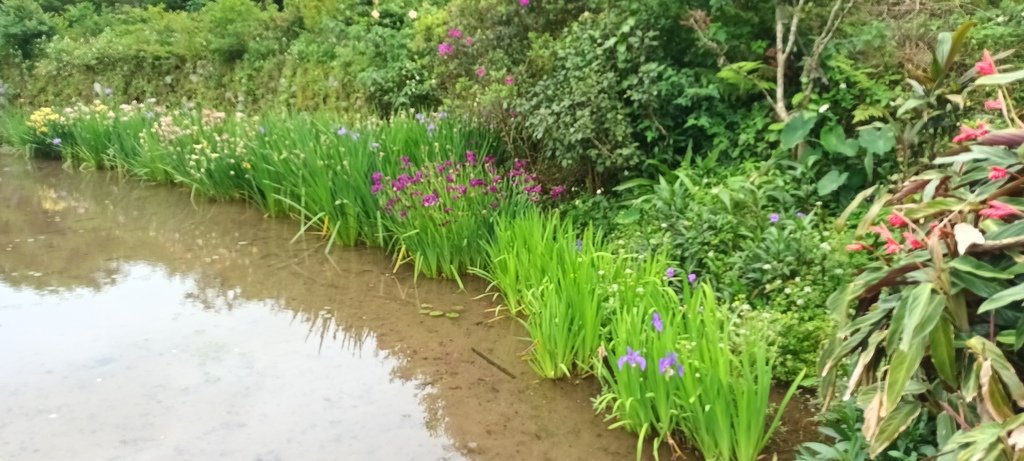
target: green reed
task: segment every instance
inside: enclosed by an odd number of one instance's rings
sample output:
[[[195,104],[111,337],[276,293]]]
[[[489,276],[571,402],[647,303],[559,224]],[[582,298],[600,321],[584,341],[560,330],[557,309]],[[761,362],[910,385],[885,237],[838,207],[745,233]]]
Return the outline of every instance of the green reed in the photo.
[[[613,324],[608,352],[612,363],[599,374],[604,387],[603,393],[595,402],[596,407],[617,420],[616,426],[623,426],[642,434],[637,446],[639,458],[644,435],[649,434],[655,437],[655,451],[659,442],[668,441],[676,448],[681,440],[698,449],[705,459],[719,461],[752,461],[757,460],[780,423],[782,413],[795,392],[798,381],[790,387],[779,407],[771,418],[772,356],[758,338],[737,327],[735,318],[718,305],[711,287],[703,285],[692,287],[685,283],[681,288],[681,306],[677,307],[669,296],[653,299],[617,310]],[[654,321],[653,314],[658,313],[658,322]],[[645,366],[636,366],[642,360]]]

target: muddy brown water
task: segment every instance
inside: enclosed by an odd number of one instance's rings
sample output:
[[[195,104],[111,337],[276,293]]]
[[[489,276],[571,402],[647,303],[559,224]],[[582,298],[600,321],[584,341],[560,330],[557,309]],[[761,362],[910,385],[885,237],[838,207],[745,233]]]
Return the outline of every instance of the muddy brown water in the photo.
[[[630,433],[606,430],[607,423],[592,412],[590,400],[597,390],[594,381],[538,381],[520,357],[526,345],[522,328],[512,320],[495,320],[490,299],[474,297],[486,287],[471,279],[464,293],[453,283],[412,278],[407,272],[392,273],[390,259],[377,249],[339,248],[325,256],[322,242],[313,235],[289,244],[297,229],[291,221],[265,219],[259,210],[239,204],[205,202],[173,188],[145,186],[107,173],[68,173],[58,163],[28,160],[0,152],[0,461],[220,459],[243,460],[635,460],[635,438]],[[776,445],[783,451],[807,436],[799,417]],[[457,319],[428,317],[418,312],[422,304],[462,312]],[[476,348],[516,376],[511,378],[472,351]]]

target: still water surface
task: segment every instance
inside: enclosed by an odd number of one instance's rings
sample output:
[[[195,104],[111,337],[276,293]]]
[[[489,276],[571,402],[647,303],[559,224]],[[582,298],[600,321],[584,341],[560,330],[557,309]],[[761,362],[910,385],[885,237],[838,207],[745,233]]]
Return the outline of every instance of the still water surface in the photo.
[[[609,431],[589,407],[593,383],[539,382],[519,357],[526,345],[521,328],[511,321],[494,321],[489,300],[473,298],[484,287],[470,283],[467,295],[450,283],[420,280],[416,285],[407,273],[391,274],[389,259],[375,249],[338,249],[328,258],[316,236],[288,244],[297,229],[293,222],[265,219],[259,211],[239,204],[208,203],[173,188],[146,186],[105,173],[64,171],[57,163],[30,161],[4,153],[0,155],[0,461],[221,459],[240,460],[633,460],[635,439],[623,431]],[[422,304],[462,313],[458,319],[434,318],[418,314]],[[475,347],[517,376],[510,378],[472,352]]]

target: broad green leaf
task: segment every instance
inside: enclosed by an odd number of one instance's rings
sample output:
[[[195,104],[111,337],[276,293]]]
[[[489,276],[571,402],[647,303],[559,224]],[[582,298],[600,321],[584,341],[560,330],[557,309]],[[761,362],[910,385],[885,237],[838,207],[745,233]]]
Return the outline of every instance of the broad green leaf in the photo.
[[[969,32],[976,26],[976,22],[972,21],[967,21],[963,23],[951,34],[948,48],[946,48],[944,54],[938,56],[942,64],[944,71],[948,72],[955,64],[967,39]]]
[[[1020,319],[1016,328],[1014,346],[1014,350],[1016,351],[1023,347],[1024,347],[1024,315],[1022,315]]]
[[[920,106],[928,103],[928,100],[921,98],[915,98],[917,97],[908,99],[906,102],[905,101],[897,111],[897,116],[900,116]]]
[[[884,155],[890,151],[896,144],[896,140],[895,135],[889,126],[869,128],[860,130],[858,138],[859,144],[870,154]]]
[[[1007,305],[1015,302],[1019,304],[1020,302],[1024,301],[1024,284],[1021,284],[1002,291],[987,299],[979,308],[978,313],[984,313],[996,309],[1001,308]]]
[[[939,157],[933,160],[933,163],[938,165],[981,160],[988,158],[987,154],[971,151],[970,151],[959,154],[945,157]]]
[[[921,411],[921,407],[919,403],[915,402],[902,402],[896,409],[884,417],[881,421],[874,436],[870,441],[870,456],[874,458],[881,453],[903,432],[916,420]]]
[[[990,360],[984,360],[982,364],[979,380],[982,404],[991,416],[997,421],[1002,422],[1008,419],[1014,415],[1012,405],[1007,397],[1003,387],[998,379],[993,379],[993,368]]]
[[[831,123],[821,130],[820,139],[823,147],[830,152],[844,155],[850,157],[856,155],[859,148],[858,142],[847,138],[842,127],[835,123]]]
[[[959,292],[959,288],[964,288],[977,295],[987,298],[994,296],[1007,288],[1007,284],[999,280],[994,280],[981,277],[969,272],[959,271],[951,271],[950,278],[957,289],[953,292]]]
[[[849,217],[864,200],[873,193],[878,186],[876,185],[860,192],[847,207],[836,221],[834,225],[836,230],[841,230],[845,229],[845,225]]]
[[[943,312],[944,298],[935,292],[931,283],[923,283],[915,287],[908,293],[904,293],[903,303],[905,303],[905,319],[898,349],[905,350],[910,350],[913,343],[919,343],[925,341],[941,317]]]
[[[904,215],[908,218],[914,220],[932,215],[938,213],[943,213],[957,210],[964,206],[966,202],[964,200],[950,197],[944,197],[912,207],[904,208]]]
[[[971,273],[982,277],[1000,279],[1010,279],[1014,276],[1004,272],[971,256],[960,256],[952,261],[949,265],[952,269]]]
[[[913,375],[918,371],[924,354],[925,344],[921,342],[912,343],[907,350],[897,349],[891,358],[890,365],[886,378],[883,402],[883,410],[893,410],[902,397]]]
[[[981,86],[994,85],[1006,85],[1024,79],[1024,70],[1018,70],[1018,71],[982,76],[975,80],[975,85]]]
[[[846,172],[841,173],[837,170],[833,169],[818,181],[817,186],[818,195],[823,196],[828,195],[836,190],[845,183],[848,176]]]
[[[1024,220],[1020,220],[1007,225],[1002,226],[996,230],[988,233],[985,237],[989,240],[1000,240],[1024,236]]]
[[[930,358],[940,378],[946,384],[950,387],[955,387],[958,381],[956,375],[957,366],[954,346],[953,342],[954,338],[954,331],[952,323],[946,318],[942,318],[931,332],[930,337]]]
[[[998,374],[1011,398],[1020,406],[1024,406],[1024,385],[1013,366],[1009,363],[1001,350],[993,343],[979,336],[974,336],[966,342],[967,347],[982,359],[986,359],[991,360],[991,364],[994,371]],[[980,368],[976,368],[980,374]]]
[[[780,135],[781,148],[786,149],[790,149],[805,141],[812,130],[817,120],[817,115],[809,116],[799,113],[787,122]]]

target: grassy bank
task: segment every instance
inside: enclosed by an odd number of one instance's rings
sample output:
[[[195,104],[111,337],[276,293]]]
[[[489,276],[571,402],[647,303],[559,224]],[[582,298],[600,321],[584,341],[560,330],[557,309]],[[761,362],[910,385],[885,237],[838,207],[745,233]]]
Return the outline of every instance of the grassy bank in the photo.
[[[245,200],[273,215],[299,219],[302,231],[321,234],[329,245],[379,245],[395,255],[397,264],[412,264],[419,275],[459,280],[470,271],[491,280],[493,292],[505,301],[504,313],[520,318],[533,342],[525,357],[541,377],[552,379],[595,374],[604,386],[594,405],[614,423],[638,434],[638,457],[646,441],[694,446],[713,459],[754,460],[767,443],[784,406],[772,412],[769,401],[774,356],[757,344],[756,330],[716,304],[714,292],[678,271],[665,252],[630,254],[608,242],[600,230],[578,225],[551,208],[566,194],[562,186],[540,183],[523,160],[510,160],[506,166],[494,159],[495,142],[484,132],[468,128],[442,114],[407,114],[387,120],[340,120],[324,115],[263,115],[229,114],[207,109],[169,108],[151,102],[116,105],[106,100],[64,108],[43,108],[27,115],[9,111],[2,116],[3,139],[38,156],[58,158],[78,168],[112,169],[149,182],[178,185],[194,194],[222,200]]]

